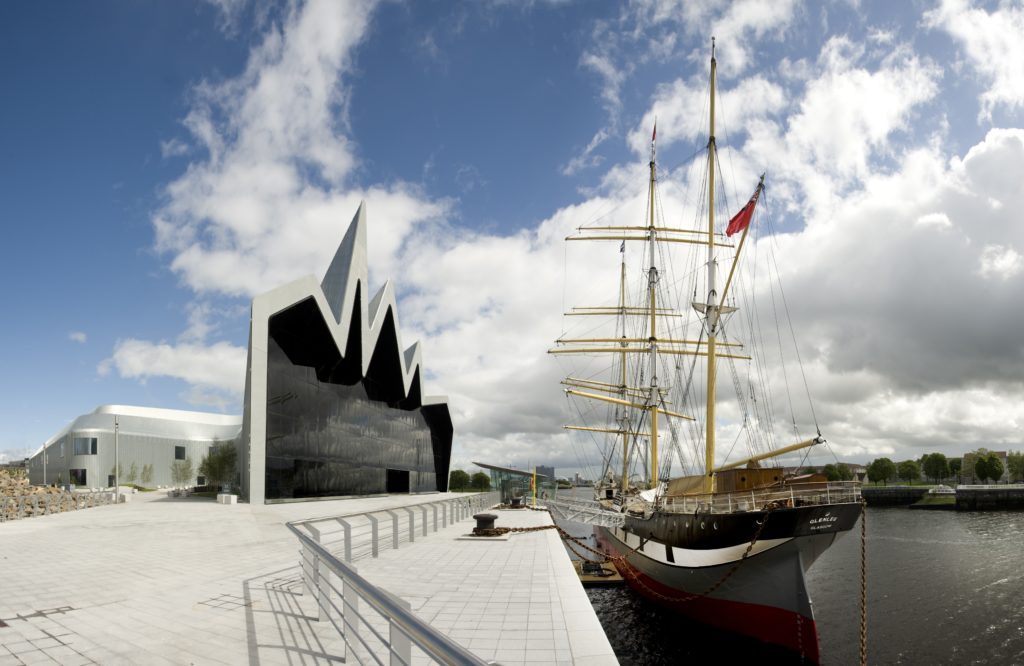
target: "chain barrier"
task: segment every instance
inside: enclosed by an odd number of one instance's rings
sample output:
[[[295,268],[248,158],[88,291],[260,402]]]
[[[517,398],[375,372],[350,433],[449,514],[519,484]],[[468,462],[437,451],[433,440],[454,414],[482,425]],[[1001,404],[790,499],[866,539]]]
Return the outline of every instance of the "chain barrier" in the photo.
[[[866,522],[866,501],[861,499],[861,553],[860,598],[860,662],[861,666],[867,666],[867,560],[866,541],[867,537]]]

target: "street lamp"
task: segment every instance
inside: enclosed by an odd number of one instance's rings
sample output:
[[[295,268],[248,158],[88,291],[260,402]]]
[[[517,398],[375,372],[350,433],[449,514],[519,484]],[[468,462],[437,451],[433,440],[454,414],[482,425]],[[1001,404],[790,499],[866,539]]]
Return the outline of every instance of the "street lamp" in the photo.
[[[114,471],[115,481],[115,503],[119,503],[119,424],[118,415],[114,414],[114,433],[115,455],[115,467]]]

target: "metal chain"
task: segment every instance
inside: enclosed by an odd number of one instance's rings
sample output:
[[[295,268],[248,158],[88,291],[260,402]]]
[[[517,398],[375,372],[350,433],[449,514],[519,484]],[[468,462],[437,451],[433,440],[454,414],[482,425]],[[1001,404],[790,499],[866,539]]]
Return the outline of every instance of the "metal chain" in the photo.
[[[867,666],[867,560],[866,541],[867,537],[866,524],[866,502],[862,499],[861,504],[862,508],[861,517],[861,544],[860,609],[860,662],[861,666]]]

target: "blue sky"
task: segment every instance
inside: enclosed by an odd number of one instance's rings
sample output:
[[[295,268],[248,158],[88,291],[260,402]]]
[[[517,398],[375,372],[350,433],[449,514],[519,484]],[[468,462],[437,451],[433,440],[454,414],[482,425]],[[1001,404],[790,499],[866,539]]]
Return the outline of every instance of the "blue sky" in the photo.
[[[659,158],[668,175],[703,143],[699,130],[710,34],[718,36],[724,134],[730,144],[731,202],[746,198],[753,174],[768,170],[783,252],[793,261],[786,293],[809,307],[798,312],[836,454],[843,458],[902,457],[981,446],[1019,448],[1024,419],[1019,304],[1024,273],[1024,238],[1019,219],[1024,127],[1024,10],[1013,2],[629,2],[297,2],[274,5],[214,0],[170,3],[4,3],[0,8],[0,216],[5,234],[0,253],[8,312],[0,332],[0,456],[23,456],[77,415],[109,403],[239,412],[249,297],[297,276],[321,273],[360,199],[368,203],[373,279],[396,279],[406,343],[423,341],[429,391],[451,396],[457,435],[456,461],[555,462],[567,468],[557,367],[542,353],[562,328],[564,233],[628,203],[642,187],[650,125],[659,117]]]

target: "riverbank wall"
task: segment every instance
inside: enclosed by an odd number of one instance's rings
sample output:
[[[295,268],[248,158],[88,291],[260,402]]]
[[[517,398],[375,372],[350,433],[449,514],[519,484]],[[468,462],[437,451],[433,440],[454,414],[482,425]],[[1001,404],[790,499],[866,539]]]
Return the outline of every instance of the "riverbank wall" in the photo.
[[[1024,509],[1024,484],[1015,484],[1011,485],[959,486],[956,491],[956,509],[963,511],[976,511],[1014,509]]]
[[[921,499],[927,491],[928,487],[920,486],[885,486],[881,487],[862,487],[861,492],[867,506],[903,506],[913,504]]]

